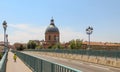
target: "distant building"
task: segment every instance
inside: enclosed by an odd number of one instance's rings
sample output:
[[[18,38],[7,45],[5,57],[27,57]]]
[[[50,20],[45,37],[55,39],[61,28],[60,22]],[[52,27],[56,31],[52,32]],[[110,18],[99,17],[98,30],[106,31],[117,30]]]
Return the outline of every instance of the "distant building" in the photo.
[[[116,43],[102,42],[90,42],[90,46],[91,50],[120,50],[120,43]],[[82,41],[82,45],[80,49],[87,49],[89,42],[88,41],[84,41],[83,43]],[[63,43],[62,45],[65,49],[69,48],[70,44],[68,41],[67,43]]]
[[[98,50],[120,50],[120,44],[119,43],[115,43],[103,42],[90,42],[90,45],[91,49]],[[85,47],[86,49],[89,42],[87,41],[86,41],[81,44],[86,45],[86,47]]]
[[[3,52],[4,50],[4,41],[0,41],[0,52]],[[10,48],[10,43],[8,41],[8,48]]]
[[[0,52],[3,52],[4,50],[4,42],[2,40],[0,43]]]
[[[51,19],[50,24],[47,28],[45,32],[45,39],[44,46],[45,48],[51,46],[56,45],[54,44],[59,43],[60,39],[60,35],[59,30],[55,25],[54,23],[54,19]]]

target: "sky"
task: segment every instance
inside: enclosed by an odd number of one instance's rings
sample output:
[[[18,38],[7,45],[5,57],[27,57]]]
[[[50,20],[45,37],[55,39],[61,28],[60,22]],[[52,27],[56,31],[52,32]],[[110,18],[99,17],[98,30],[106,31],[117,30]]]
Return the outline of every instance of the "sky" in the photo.
[[[120,41],[120,0],[0,0],[0,25],[1,23],[0,30],[0,41],[2,41],[4,40],[3,35],[4,32],[2,24],[5,19],[6,21],[8,26],[7,29],[8,38],[10,43],[21,42],[26,43],[30,40],[43,40],[45,35],[44,36],[46,28],[49,26],[51,18],[53,17],[55,24],[59,29],[60,33],[60,41],[63,42],[67,42],[73,39],[81,39],[85,41],[89,40],[88,39],[88,35],[87,35],[85,30],[89,26],[93,27],[93,32],[91,35],[91,41],[102,42],[115,42],[119,43]]]

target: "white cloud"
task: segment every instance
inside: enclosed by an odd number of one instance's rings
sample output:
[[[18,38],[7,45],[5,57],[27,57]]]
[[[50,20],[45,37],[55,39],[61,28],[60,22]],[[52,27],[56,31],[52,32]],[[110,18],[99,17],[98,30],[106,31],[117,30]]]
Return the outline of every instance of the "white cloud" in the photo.
[[[38,39],[39,40],[44,39],[44,27],[34,27],[27,24],[16,24],[18,25],[11,24],[10,27],[10,29],[14,29],[11,31],[9,31],[10,35],[9,36],[9,41],[13,44],[15,42],[28,42],[30,40],[34,40]],[[12,33],[10,33],[10,32],[11,32]]]
[[[28,24],[9,24],[9,26],[17,29],[25,29],[29,27]]]
[[[30,40],[37,40],[35,39],[40,40],[44,39],[45,34],[44,36],[44,34],[47,27],[48,26],[44,27],[34,27],[27,24],[10,24],[9,26],[12,30],[13,28],[13,31],[9,31],[10,35],[9,36],[9,41],[13,44],[15,42],[25,42],[25,43],[29,41]],[[65,42],[69,41],[73,39],[83,39],[86,37],[84,35],[79,33],[80,32],[76,32],[68,28],[62,28],[60,31],[60,38],[61,42]]]
[[[48,26],[44,27],[40,27],[42,26],[36,27],[26,24],[21,24],[13,25],[15,24],[10,24],[9,28],[11,29],[13,29],[8,32],[9,36],[9,40],[12,44],[16,42],[25,42],[26,43],[30,40],[43,40],[45,36],[44,34],[47,27]],[[63,28],[59,29],[60,31],[60,41],[63,42],[67,42],[73,39],[79,39],[88,40],[88,35],[85,34],[87,33],[82,34],[84,33],[77,32],[69,28]],[[102,39],[102,41],[106,40],[107,42],[106,38],[101,37],[101,38],[95,36],[95,34],[94,34],[92,35],[91,36],[91,41],[101,41]],[[1,35],[0,39],[3,40],[3,36],[1,33],[0,37]]]

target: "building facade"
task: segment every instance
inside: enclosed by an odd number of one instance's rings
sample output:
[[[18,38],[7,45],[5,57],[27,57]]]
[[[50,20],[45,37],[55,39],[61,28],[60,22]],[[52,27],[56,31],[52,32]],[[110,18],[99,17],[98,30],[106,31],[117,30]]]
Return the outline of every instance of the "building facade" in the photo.
[[[60,35],[59,30],[56,26],[54,22],[54,19],[51,19],[50,24],[47,28],[45,32],[45,41],[48,46],[52,46],[60,42]]]

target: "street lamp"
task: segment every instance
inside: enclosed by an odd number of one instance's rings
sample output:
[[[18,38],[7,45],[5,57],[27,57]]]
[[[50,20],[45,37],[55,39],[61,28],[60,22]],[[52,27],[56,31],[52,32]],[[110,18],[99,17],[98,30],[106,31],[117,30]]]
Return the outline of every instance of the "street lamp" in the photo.
[[[88,48],[87,48],[89,51],[90,47],[90,35],[92,34],[93,30],[93,28],[89,26],[86,30],[86,34],[88,34],[89,44],[88,43]]]
[[[6,21],[3,22],[4,34],[4,47],[6,52],[6,47],[5,49],[6,45],[5,42],[6,44],[6,35],[7,23]]]
[[[6,34],[6,46],[8,49],[8,34]]]

